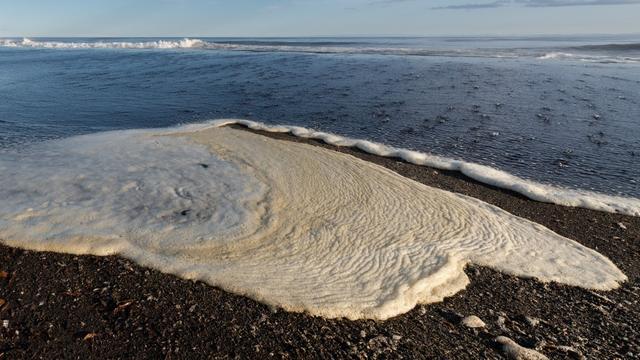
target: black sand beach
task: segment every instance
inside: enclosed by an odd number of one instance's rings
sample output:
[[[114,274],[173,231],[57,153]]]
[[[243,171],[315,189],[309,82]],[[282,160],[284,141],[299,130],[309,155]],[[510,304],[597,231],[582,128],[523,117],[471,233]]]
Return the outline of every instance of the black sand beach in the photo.
[[[441,303],[418,306],[410,312],[384,322],[331,320],[273,309],[244,297],[231,294],[202,283],[189,281],[138,266],[127,260],[115,257],[78,256],[27,251],[0,246],[0,359],[45,358],[400,358],[472,359],[504,357],[500,347],[494,340],[497,336],[507,336],[523,346],[536,349],[550,358],[593,359],[635,358],[640,356],[640,257],[640,218],[534,202],[519,195],[472,181],[458,173],[441,171],[364,153],[354,149],[333,147],[319,142],[299,139],[289,134],[258,133],[287,141],[302,141],[347,153],[379,164],[422,183],[475,197],[500,207],[516,215],[532,220],[598,251],[612,260],[630,279],[619,289],[609,292],[598,292],[505,275],[487,268],[472,266],[465,269],[472,283],[466,289]],[[461,317],[475,314],[488,325],[482,329],[470,329],[460,323]]]

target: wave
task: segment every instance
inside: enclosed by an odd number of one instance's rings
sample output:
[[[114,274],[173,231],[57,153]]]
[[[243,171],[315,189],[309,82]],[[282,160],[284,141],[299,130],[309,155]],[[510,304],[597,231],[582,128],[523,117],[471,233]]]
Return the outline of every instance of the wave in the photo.
[[[43,41],[38,41],[25,38],[19,40],[5,39],[0,41],[0,46],[20,48],[35,48],[58,49],[176,49],[203,48],[208,44],[203,40],[186,38],[181,40],[163,40],[136,42],[106,41],[86,42]]]
[[[321,41],[316,42],[302,41],[271,41],[249,40],[209,41],[199,39],[186,38],[179,40],[127,41],[95,41],[83,42],[61,41],[44,41],[25,38],[20,40],[14,39],[0,39],[0,47],[54,49],[191,49],[232,51],[331,54],[389,55],[410,56],[493,58],[515,59],[520,58],[536,58],[542,60],[568,60],[605,63],[640,63],[640,56],[604,55],[580,53],[572,53],[565,51],[553,50],[541,53],[539,49],[504,49],[487,48],[471,49],[444,49],[417,47],[381,46],[371,46],[371,43],[361,42]],[[634,46],[634,44],[624,46]],[[566,48],[570,50],[576,48]]]
[[[590,45],[586,45],[573,47],[574,49],[591,50],[595,50],[618,51],[640,51],[640,43],[610,43],[612,44]]]
[[[397,158],[416,165],[426,166],[442,170],[457,171],[472,179],[485,184],[518,193],[532,200],[560,205],[634,216],[640,216],[640,199],[627,197],[609,195],[583,190],[565,188],[541,183],[521,178],[504,171],[483,165],[406,149],[398,148],[366,140],[350,138],[297,126],[277,125],[272,125],[246,120],[229,119],[231,120],[213,120],[210,125],[217,127],[238,124],[252,129],[276,133],[289,133],[300,138],[320,140],[330,145],[355,148],[368,153],[384,157]]]
[[[19,48],[72,49],[198,49],[261,52],[284,52],[362,54],[399,55],[446,56],[482,56],[491,57],[491,54],[468,50],[438,50],[415,48],[387,47],[347,46],[352,45],[364,44],[366,43],[343,42],[296,42],[282,41],[278,42],[270,41],[236,41],[214,42],[197,39],[186,38],[181,40],[164,40],[133,42],[123,41],[70,42],[64,41],[38,41],[25,38],[20,40],[6,39],[0,41],[0,46]],[[499,58],[508,54],[493,54]]]
[[[630,56],[612,56],[608,55],[586,54],[582,54],[566,52],[555,51],[553,52],[549,52],[538,56],[537,58],[541,60],[573,60],[585,62],[601,63],[605,64],[609,63],[622,64],[628,63],[629,64],[640,63],[640,57]]]

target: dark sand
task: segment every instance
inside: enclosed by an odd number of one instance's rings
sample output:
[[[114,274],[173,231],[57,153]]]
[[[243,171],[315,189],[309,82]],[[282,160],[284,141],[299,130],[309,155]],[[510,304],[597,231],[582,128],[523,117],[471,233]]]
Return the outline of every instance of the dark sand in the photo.
[[[640,351],[640,218],[534,202],[519,195],[471,181],[458,173],[440,171],[363,153],[353,149],[332,147],[315,141],[301,140],[285,134],[264,134],[284,140],[302,141],[344,152],[387,167],[405,176],[432,186],[476,197],[522,217],[538,222],[607,256],[629,277],[629,281],[616,291],[598,292],[505,275],[487,268],[472,266],[466,270],[472,282],[467,289],[441,303],[419,306],[408,313],[384,322],[331,320],[273,309],[244,297],[231,294],[199,282],[187,281],[138,266],[127,260],[116,257],[78,256],[27,251],[0,246],[0,350],[0,359],[41,358],[342,358],[423,358],[469,359],[501,358],[502,354],[493,339],[500,335],[508,336],[524,346],[537,349],[551,358],[592,359],[639,358]],[[475,314],[488,323],[485,330],[473,330],[460,325],[460,317]]]

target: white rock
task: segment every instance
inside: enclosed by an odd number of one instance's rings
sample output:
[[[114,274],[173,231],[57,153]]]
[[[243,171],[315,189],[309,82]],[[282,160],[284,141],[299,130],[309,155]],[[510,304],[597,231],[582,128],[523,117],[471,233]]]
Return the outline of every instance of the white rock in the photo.
[[[617,224],[621,229],[625,230],[628,228],[621,222],[617,223]]]
[[[483,321],[478,317],[474,315],[470,315],[472,316],[468,316],[463,319],[462,320],[462,324],[467,327],[472,328],[481,328],[486,326],[485,322]]]
[[[499,336],[494,340],[498,343],[502,345],[502,350],[504,354],[508,359],[517,360],[548,360],[548,357],[532,349],[526,348],[519,345],[515,342],[509,338],[504,336]]]
[[[540,325],[539,324],[541,320],[537,318],[526,316],[524,317],[529,325],[534,327],[538,325]]]

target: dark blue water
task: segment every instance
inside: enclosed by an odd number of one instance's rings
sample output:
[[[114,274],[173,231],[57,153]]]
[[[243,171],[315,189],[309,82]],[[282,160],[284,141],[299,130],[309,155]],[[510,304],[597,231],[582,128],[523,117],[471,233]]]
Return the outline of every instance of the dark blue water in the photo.
[[[189,44],[168,49],[155,39],[39,39],[35,45],[14,39],[0,47],[0,148],[19,148],[34,142],[106,130],[168,126],[217,118],[244,118],[276,124],[294,124],[490,165],[541,182],[640,198],[640,65],[635,62],[638,40],[626,37],[593,39],[547,38],[329,39],[246,39],[206,40],[207,46]],[[142,49],[113,49],[123,42]]]

